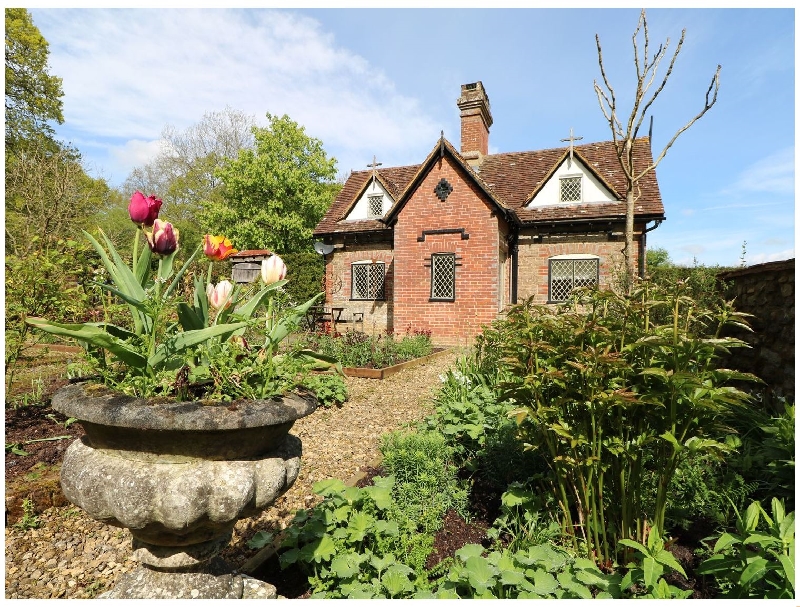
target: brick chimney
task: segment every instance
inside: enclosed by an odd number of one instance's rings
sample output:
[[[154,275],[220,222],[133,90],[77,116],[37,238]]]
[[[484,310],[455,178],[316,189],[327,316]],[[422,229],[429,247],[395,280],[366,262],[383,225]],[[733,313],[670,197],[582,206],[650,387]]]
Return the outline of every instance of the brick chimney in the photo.
[[[488,154],[489,129],[493,123],[489,100],[481,81],[461,85],[461,95],[456,102],[461,112],[461,153],[471,166],[476,166],[481,163],[483,156]]]

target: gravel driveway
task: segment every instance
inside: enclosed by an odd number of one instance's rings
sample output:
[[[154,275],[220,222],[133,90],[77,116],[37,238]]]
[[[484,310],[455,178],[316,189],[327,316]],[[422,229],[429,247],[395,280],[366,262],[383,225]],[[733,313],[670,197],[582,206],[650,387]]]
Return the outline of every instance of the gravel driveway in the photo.
[[[417,367],[404,370],[383,380],[346,378],[350,399],[340,408],[320,409],[310,416],[296,422],[291,432],[302,439],[304,450],[301,471],[293,487],[260,517],[242,520],[237,524],[231,544],[222,555],[237,568],[256,553],[245,545],[256,531],[278,531],[289,523],[295,510],[313,505],[321,499],[311,492],[313,482],[328,478],[348,479],[379,458],[378,443],[381,435],[423,418],[433,411],[432,398],[441,374],[455,362],[457,354],[451,350]],[[76,507],[49,508],[39,516],[39,528],[26,530],[10,527],[5,529],[6,598],[90,598],[108,589],[119,574],[135,569],[136,563],[130,561],[131,539],[129,531],[97,522],[87,517]]]

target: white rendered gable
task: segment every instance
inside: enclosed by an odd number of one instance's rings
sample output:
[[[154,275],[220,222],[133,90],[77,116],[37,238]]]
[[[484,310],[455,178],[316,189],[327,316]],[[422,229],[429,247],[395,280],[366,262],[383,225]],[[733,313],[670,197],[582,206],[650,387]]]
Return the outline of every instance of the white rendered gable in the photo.
[[[348,220],[354,220],[375,219],[381,217],[387,213],[394,202],[388,193],[378,180],[373,178],[361,196],[345,219]],[[380,214],[372,214],[371,211],[375,210],[369,198],[381,196],[380,204],[381,208]]]
[[[545,206],[616,202],[617,198],[595,177],[576,156],[571,161],[568,156],[561,164],[543,187],[537,193],[526,208],[530,209]],[[563,178],[569,179],[580,178],[581,191],[580,200],[561,201],[561,182]]]

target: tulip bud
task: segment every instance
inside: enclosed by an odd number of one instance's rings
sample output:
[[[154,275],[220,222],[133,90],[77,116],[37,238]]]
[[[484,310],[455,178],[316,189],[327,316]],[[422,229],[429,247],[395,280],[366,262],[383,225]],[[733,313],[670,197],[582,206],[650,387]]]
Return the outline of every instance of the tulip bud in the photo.
[[[280,257],[274,254],[262,261],[261,274],[262,280],[267,286],[285,278],[287,271],[286,265]]]
[[[223,260],[232,255],[238,252],[238,250],[233,248],[230,240],[223,236],[213,236],[207,233],[204,237],[204,254],[211,259],[216,261]]]
[[[221,309],[229,306],[231,302],[231,297],[234,286],[227,280],[223,280],[215,286],[209,283],[206,288],[206,292],[209,303],[214,309]]]
[[[133,222],[139,224],[149,227],[153,226],[162,205],[162,201],[153,195],[146,197],[138,190],[132,196],[128,208],[130,217]]]
[[[171,223],[156,219],[153,226],[153,230],[151,234],[147,234],[148,243],[152,252],[165,256],[171,254],[177,250],[179,233],[177,229],[174,229]]]

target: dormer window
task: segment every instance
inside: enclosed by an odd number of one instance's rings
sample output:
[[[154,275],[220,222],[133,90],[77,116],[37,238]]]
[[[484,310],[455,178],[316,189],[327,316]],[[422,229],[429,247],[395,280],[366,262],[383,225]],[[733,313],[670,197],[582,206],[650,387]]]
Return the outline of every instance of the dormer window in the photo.
[[[581,202],[582,200],[581,176],[560,177],[560,202]]]
[[[368,205],[369,203],[368,211],[370,217],[383,217],[383,195],[372,195],[368,197]]]

